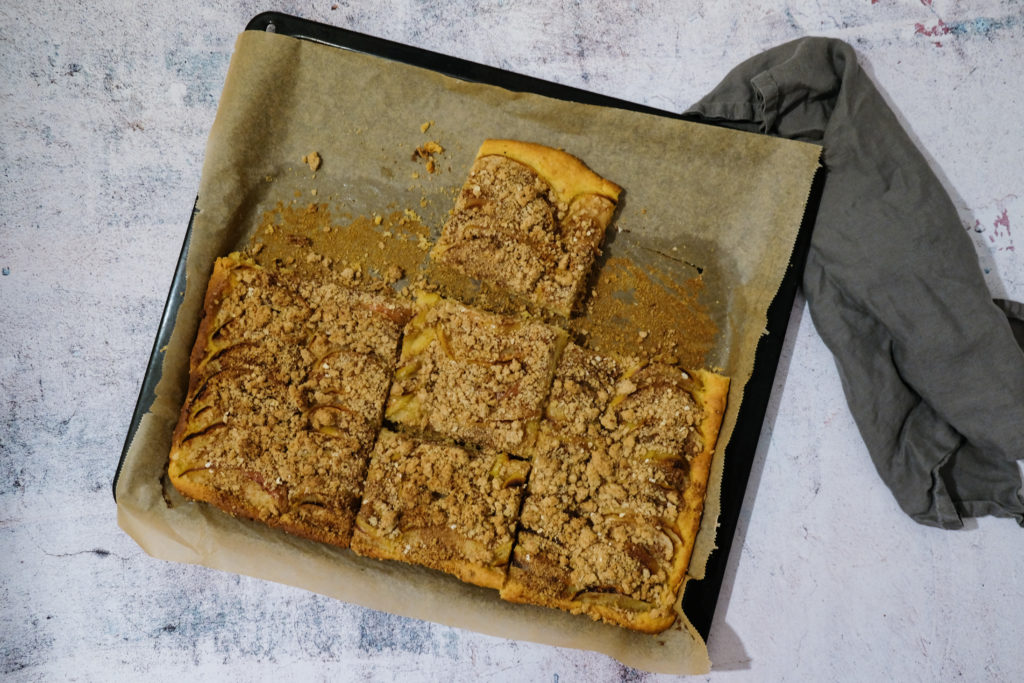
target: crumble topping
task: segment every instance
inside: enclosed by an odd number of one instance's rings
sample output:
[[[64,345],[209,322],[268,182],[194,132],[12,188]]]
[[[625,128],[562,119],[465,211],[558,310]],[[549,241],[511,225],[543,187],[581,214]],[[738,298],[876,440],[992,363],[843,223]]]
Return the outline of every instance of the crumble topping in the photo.
[[[368,454],[379,428],[401,329],[408,316],[407,308],[382,296],[345,289],[332,282],[297,281],[242,261],[237,256],[219,260],[207,300],[210,325],[201,328],[195,349],[192,384],[175,441],[171,470],[174,476],[194,479],[212,499],[272,524],[286,525],[328,513],[336,517],[332,528],[322,529],[335,543],[345,544],[359,503]],[[304,505],[315,505],[320,511],[301,511]]]
[[[595,354],[571,343],[566,346],[555,372],[545,418],[572,439],[599,440],[614,455],[625,457],[672,457],[685,455],[691,457],[702,450],[703,444],[697,429],[701,415],[699,406],[692,396],[693,380],[686,372],[672,366],[647,362],[639,358]]]
[[[514,554],[512,577],[530,590],[536,600],[598,600],[636,610],[650,610],[672,602],[677,586],[671,585],[675,558],[682,549],[678,519],[685,506],[683,495],[689,483],[690,459],[704,448],[697,427],[701,410],[689,391],[692,380],[686,373],[671,366],[648,364],[636,358],[601,356],[569,343],[556,369],[549,402],[536,446],[528,493],[524,501],[519,538]]]
[[[545,431],[534,460],[529,492],[523,504],[520,534],[512,565],[520,571],[519,578],[540,595],[573,600],[586,593],[615,593],[648,603],[647,609],[657,606],[672,589],[667,585],[670,567],[679,542],[676,520],[682,506],[682,490],[687,482],[684,461],[618,458],[601,449],[559,442]]]
[[[432,259],[455,268],[464,274],[503,288],[563,315],[568,315],[579,297],[604,237],[616,204],[606,197],[586,194],[560,202],[551,186],[528,166],[501,155],[486,155],[476,160],[458,197],[453,211],[432,254]]]
[[[496,568],[503,573],[511,551],[515,526],[529,464],[492,450],[477,450],[423,440],[383,429],[373,452],[365,487],[364,500],[356,523],[365,537],[358,536],[352,545],[359,553],[396,555],[395,559],[441,569],[449,562],[464,563],[487,569]]]
[[[432,295],[421,295],[418,314],[405,329],[401,356],[387,405],[387,418],[406,427],[423,432],[433,432],[459,441],[509,452],[515,455],[526,455],[542,412],[556,358],[565,340],[565,333],[557,328],[538,322],[483,311]]]

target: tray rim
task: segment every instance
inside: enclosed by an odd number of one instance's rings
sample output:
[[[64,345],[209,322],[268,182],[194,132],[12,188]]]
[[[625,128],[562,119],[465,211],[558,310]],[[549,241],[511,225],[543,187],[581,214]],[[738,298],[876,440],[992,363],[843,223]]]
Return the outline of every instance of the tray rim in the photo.
[[[824,176],[820,166],[811,186],[801,225],[783,279],[767,311],[766,332],[758,341],[752,374],[744,388],[744,396],[730,442],[726,445],[716,543],[707,560],[704,579],[687,579],[681,607],[696,631],[707,641],[719,598],[730,553],[773,387],[794,301],[801,280]],[[694,115],[672,112],[537,78],[275,11],[259,13],[246,24],[245,31],[267,31],[424,68],[465,81],[478,82],[584,104],[616,108],[707,125],[729,126]],[[116,503],[118,478],[139,425],[155,400],[155,389],[162,376],[163,351],[173,330],[184,289],[187,258],[198,201],[198,196],[192,211],[146,369],[112,483],[112,492]]]

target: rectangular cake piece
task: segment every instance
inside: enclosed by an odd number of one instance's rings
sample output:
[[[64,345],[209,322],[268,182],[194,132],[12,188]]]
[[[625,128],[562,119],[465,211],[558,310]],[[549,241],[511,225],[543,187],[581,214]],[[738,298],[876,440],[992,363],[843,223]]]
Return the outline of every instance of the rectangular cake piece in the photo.
[[[491,313],[431,294],[420,294],[417,303],[417,314],[405,328],[399,362],[386,410],[387,419],[415,432],[439,435],[456,441],[524,456],[528,455],[549,389],[554,366],[568,336],[563,330],[543,323],[519,317]]]
[[[661,632],[676,619],[675,606],[699,528],[708,475],[728,391],[728,379],[704,370],[691,374],[672,367],[628,358],[600,356],[570,344],[558,365],[545,420],[541,425],[509,575],[500,595],[507,600],[557,607],[639,631]]]
[[[498,589],[503,584],[512,547],[516,521],[530,463],[487,449],[480,450],[431,441],[383,430],[372,453],[363,499],[351,546],[356,553],[376,558],[402,561],[444,571],[473,584]]]
[[[510,292],[548,310],[567,317],[580,297],[615,210],[621,188],[591,171],[578,159],[563,151],[537,144],[507,140],[486,140],[482,145],[443,231],[430,256],[433,262],[447,266],[505,292]]]
[[[345,547],[348,543],[360,501],[368,456],[379,428],[402,329],[411,314],[407,307],[376,294],[353,291],[329,282],[301,282],[274,274],[235,253],[216,262],[205,296],[204,313],[190,360],[189,386],[173,437],[168,469],[170,482],[185,496],[212,504],[232,514],[255,519],[299,535]]]

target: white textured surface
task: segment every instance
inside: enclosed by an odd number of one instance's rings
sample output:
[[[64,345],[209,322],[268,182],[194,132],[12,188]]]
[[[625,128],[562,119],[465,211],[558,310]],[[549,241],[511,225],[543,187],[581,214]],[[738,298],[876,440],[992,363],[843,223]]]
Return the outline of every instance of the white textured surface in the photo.
[[[729,68],[764,48],[810,33],[849,40],[948,188],[973,238],[993,294],[1024,301],[1021,231],[1024,220],[1024,7],[1017,1],[890,0],[694,2],[603,0],[590,3],[441,0],[283,3],[140,3],[41,3],[9,0],[0,5],[0,455],[0,674],[15,680],[278,680],[657,680],[594,654],[512,642],[388,616],[282,586],[150,559],[117,527],[110,485],[197,187],[204,148],[236,34],[259,10],[274,9],[671,110],[682,110],[716,84]],[[982,519],[957,533],[917,526],[901,513],[874,471],[846,407],[834,365],[798,301],[710,639],[714,680],[1020,680],[1024,675],[1024,532],[1010,520]]]

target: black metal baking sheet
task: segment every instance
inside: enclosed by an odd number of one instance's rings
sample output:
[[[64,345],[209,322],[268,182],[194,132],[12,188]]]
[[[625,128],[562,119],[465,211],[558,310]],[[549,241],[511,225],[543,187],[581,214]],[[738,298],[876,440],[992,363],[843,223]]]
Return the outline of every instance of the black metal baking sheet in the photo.
[[[113,493],[116,502],[117,483],[126,457],[143,416],[151,409],[156,397],[156,387],[161,378],[164,350],[169,342],[185,290],[186,282],[186,262],[195,216],[198,210],[198,197],[194,204],[162,314],[139,394],[112,483]]]
[[[688,618],[704,639],[708,638],[743,500],[772,389],[795,295],[802,276],[821,179],[819,173],[781,286],[767,312],[767,331],[757,346],[753,373],[745,389],[736,425],[726,450],[716,548],[709,557],[704,580],[688,582],[682,605]],[[364,53],[428,69],[457,78],[579,103],[612,107],[683,120],[697,120],[690,117],[543,80],[276,12],[258,14],[246,25],[246,30],[266,31]],[[190,221],[135,409],[113,481],[115,500],[117,478],[140,421],[155,399],[155,388],[160,379],[164,348],[173,329],[185,284],[185,266],[192,227]]]

